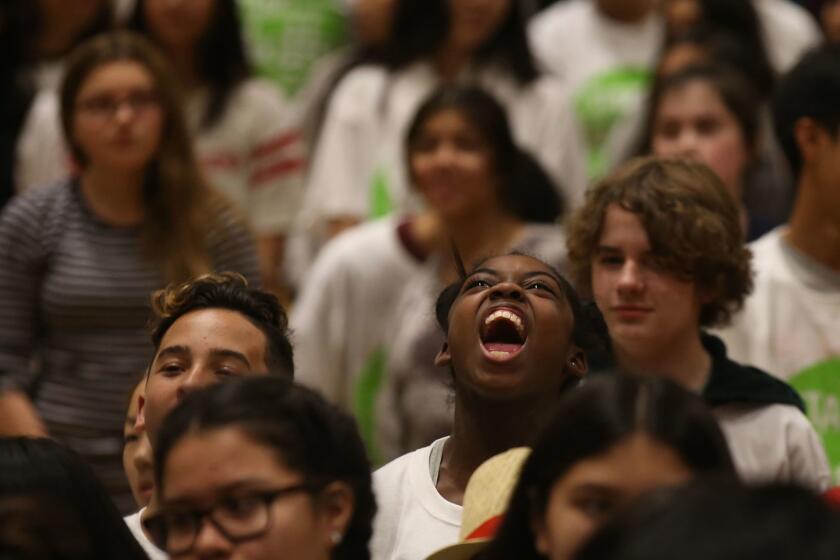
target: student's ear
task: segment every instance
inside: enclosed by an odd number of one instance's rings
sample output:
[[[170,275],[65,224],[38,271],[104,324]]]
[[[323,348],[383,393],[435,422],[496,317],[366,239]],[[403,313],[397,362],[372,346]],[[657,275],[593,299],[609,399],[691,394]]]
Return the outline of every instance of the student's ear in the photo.
[[[447,342],[444,342],[440,350],[436,356],[434,362],[434,366],[447,366],[451,364],[451,355],[450,355]]]
[[[821,134],[825,134],[821,127],[810,117],[802,117],[794,123],[793,135],[800,153],[803,163],[812,162],[818,156],[821,140]]]
[[[138,411],[136,416],[134,429],[137,431],[145,431],[146,427],[144,409],[145,411],[145,397],[141,393],[138,397]]]
[[[576,377],[581,378],[587,374],[588,370],[588,362],[585,354],[581,349],[574,345],[571,349],[564,365],[564,372]]]
[[[530,523],[532,532],[534,536],[534,548],[542,555],[547,558],[550,552],[550,548],[546,526],[544,518],[536,514],[533,514]]]
[[[325,487],[322,491],[318,500],[323,537],[328,548],[332,548],[338,545],[346,535],[355,507],[355,497],[352,488],[343,481],[334,481]]]

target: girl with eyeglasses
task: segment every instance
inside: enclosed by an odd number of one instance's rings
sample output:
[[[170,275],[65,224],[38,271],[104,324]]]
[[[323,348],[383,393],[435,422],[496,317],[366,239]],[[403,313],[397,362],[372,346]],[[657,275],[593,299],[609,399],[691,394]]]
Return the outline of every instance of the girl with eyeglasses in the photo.
[[[150,310],[149,294],[171,282],[181,281],[214,270],[235,270],[258,283],[259,269],[254,242],[232,206],[206,186],[193,155],[174,80],[163,58],[139,37],[123,33],[95,38],[70,55],[60,93],[62,126],[79,172],[70,180],[20,195],[11,201],[0,218],[0,433],[49,435],[74,449],[93,465],[125,512],[134,507],[122,470],[121,453],[125,398],[138,372],[146,368],[152,349],[145,329]]]
[[[216,385],[188,396],[165,420],[155,450],[155,480],[161,508],[143,523],[157,545],[174,558],[234,558],[247,560],[326,559],[366,560],[375,506],[371,485],[370,465],[354,420],[312,391],[284,379],[263,377]]]

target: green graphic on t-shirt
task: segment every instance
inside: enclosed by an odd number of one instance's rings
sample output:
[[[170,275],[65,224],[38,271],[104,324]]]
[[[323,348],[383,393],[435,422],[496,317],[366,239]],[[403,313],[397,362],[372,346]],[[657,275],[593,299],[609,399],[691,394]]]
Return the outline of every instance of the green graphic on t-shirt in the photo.
[[[376,400],[383,381],[386,364],[386,351],[380,347],[370,354],[361,371],[354,389],[353,402],[353,411],[358,423],[359,429],[366,444],[371,462],[375,467],[382,464],[382,456],[377,444],[376,431]]]
[[[575,112],[584,131],[587,154],[587,170],[590,179],[596,179],[605,174],[610,164],[608,151],[608,143],[615,126],[639,108],[639,101],[648,87],[653,74],[647,69],[634,67],[624,67],[610,70],[595,76],[583,84],[576,92],[574,98]]]
[[[389,214],[394,210],[394,206],[390,192],[386,173],[380,168],[374,175],[371,181],[370,190],[370,208],[369,210],[370,218],[377,218],[385,216]]]
[[[791,385],[801,394],[806,403],[810,420],[821,437],[834,475],[835,483],[840,481],[840,427],[840,358],[833,358],[811,366],[795,375],[790,380]]]
[[[338,0],[239,0],[245,35],[251,57],[259,74],[272,80],[279,85],[291,96],[303,85],[313,64],[320,58],[345,42],[346,30],[346,19]]]

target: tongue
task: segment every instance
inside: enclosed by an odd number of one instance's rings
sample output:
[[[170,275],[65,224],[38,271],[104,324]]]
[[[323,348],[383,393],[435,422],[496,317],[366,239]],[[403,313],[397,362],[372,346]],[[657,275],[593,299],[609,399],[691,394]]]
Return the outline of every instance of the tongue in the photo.
[[[496,352],[513,353],[519,350],[522,346],[521,344],[513,343],[491,342],[485,344],[485,348],[490,352]]]

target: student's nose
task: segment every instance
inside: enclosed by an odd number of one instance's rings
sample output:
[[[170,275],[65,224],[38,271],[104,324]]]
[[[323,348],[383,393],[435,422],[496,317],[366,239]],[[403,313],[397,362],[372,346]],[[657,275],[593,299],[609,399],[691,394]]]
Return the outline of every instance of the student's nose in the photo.
[[[644,287],[644,281],[643,274],[638,264],[634,261],[627,259],[623,265],[619,274],[617,286],[619,293],[624,294],[634,294],[642,291]]]
[[[524,293],[521,287],[516,282],[504,281],[498,283],[491,288],[490,297],[492,299],[509,299],[519,301],[524,300]]]
[[[140,434],[134,457],[134,467],[140,472],[149,472],[152,468],[152,451],[149,439],[146,433]]]
[[[201,559],[211,559],[226,558],[232,553],[233,545],[206,516],[199,523],[192,551],[195,557]]]
[[[183,376],[182,380],[177,389],[178,403],[188,394],[211,384],[213,378],[213,374],[200,365],[195,365]]]

